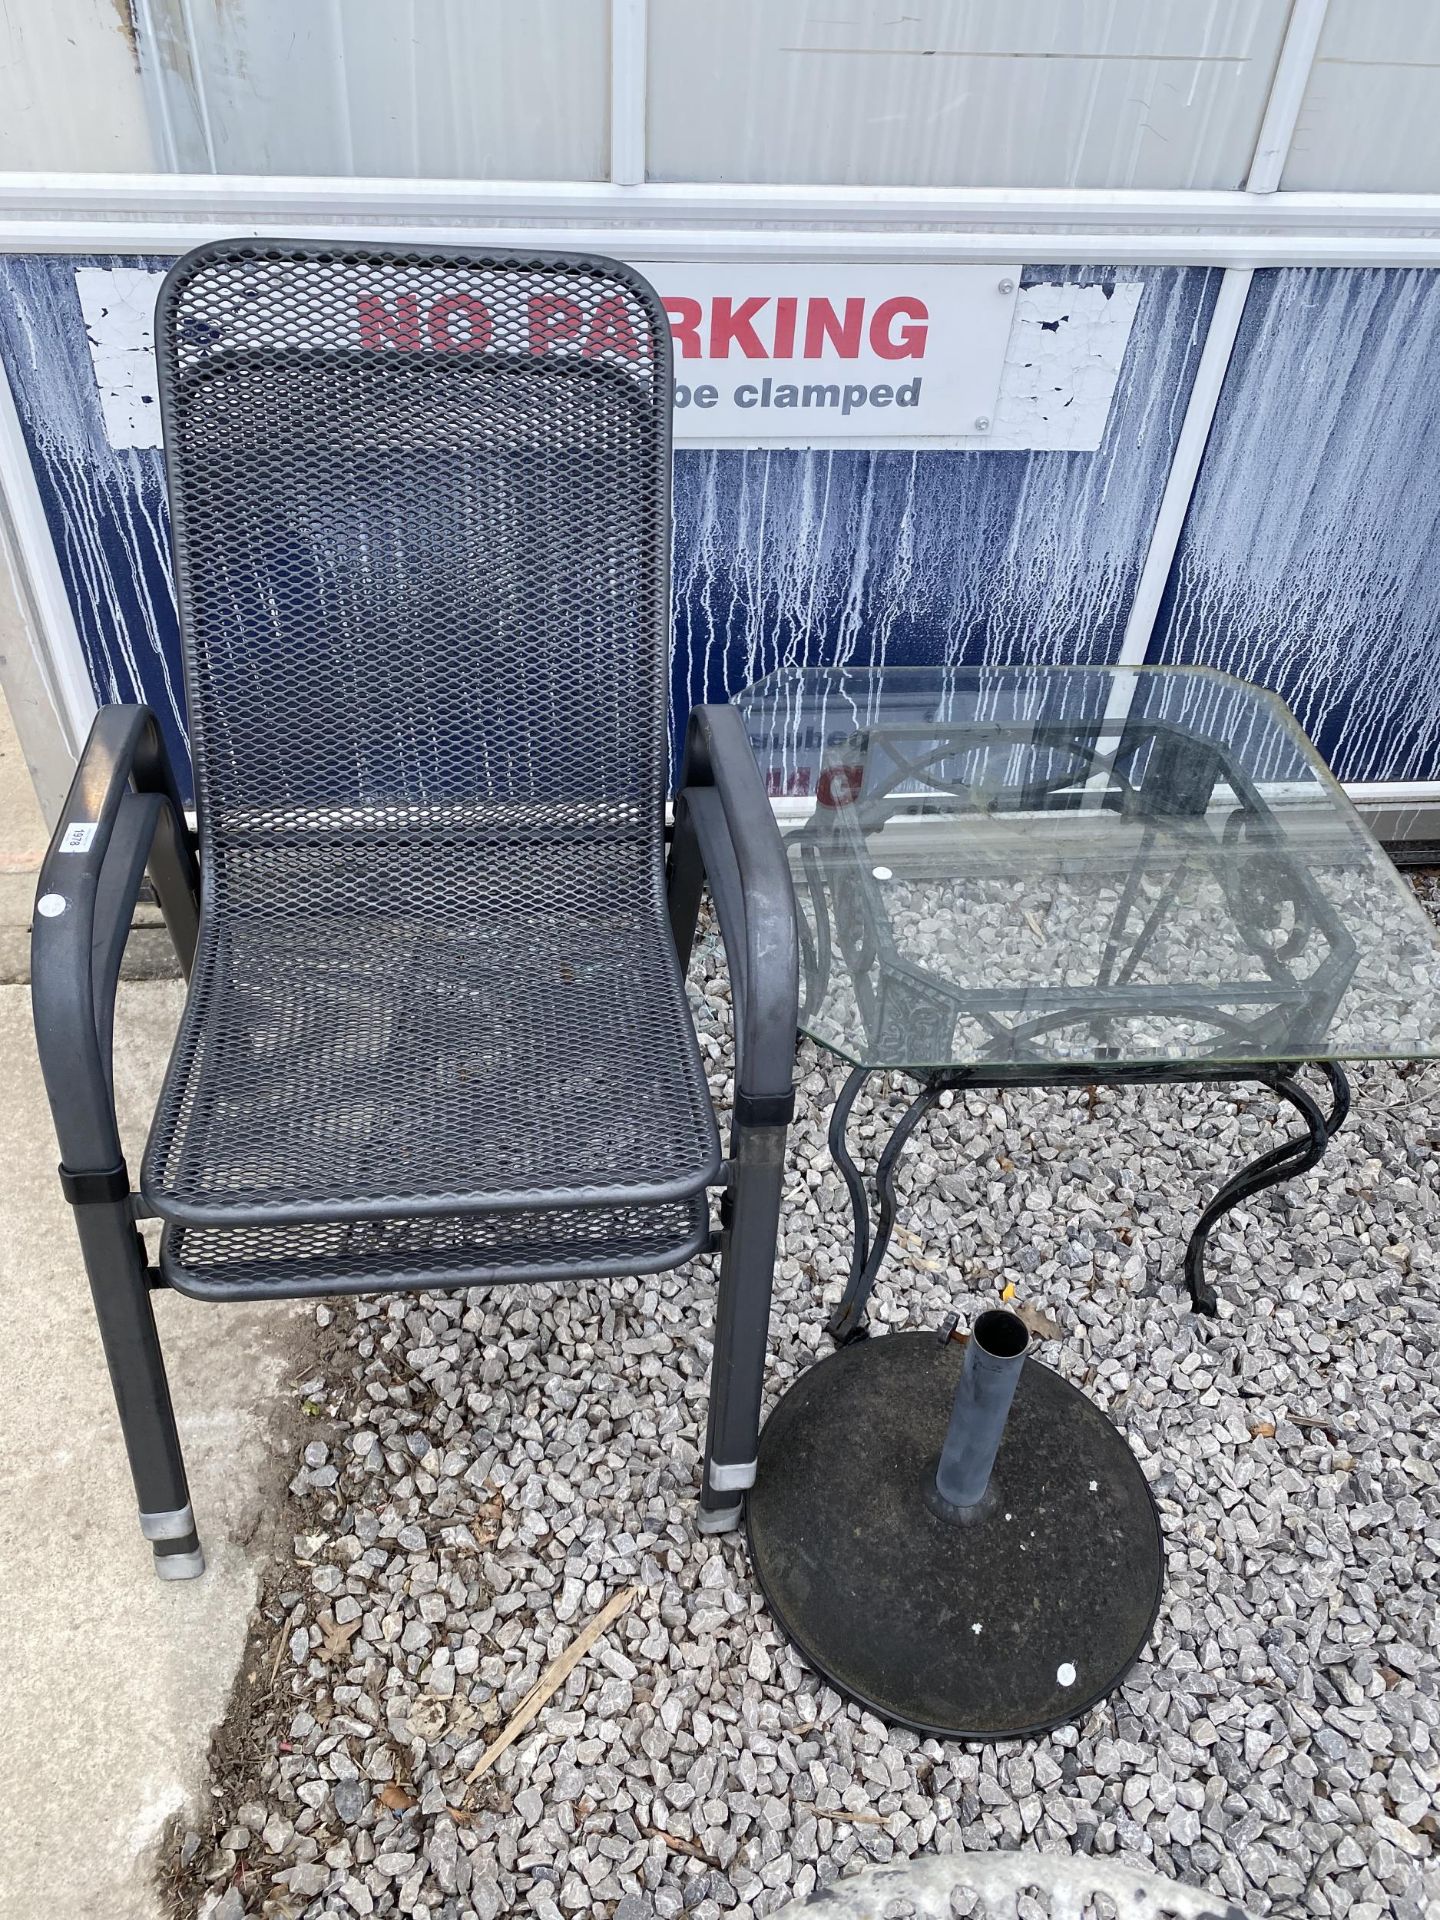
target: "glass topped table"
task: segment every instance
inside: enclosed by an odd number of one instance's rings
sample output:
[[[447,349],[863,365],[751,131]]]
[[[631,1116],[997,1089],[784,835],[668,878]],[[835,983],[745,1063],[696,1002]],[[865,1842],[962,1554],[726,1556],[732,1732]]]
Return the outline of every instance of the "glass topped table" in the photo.
[[[851,1280],[830,1331],[854,1338],[894,1220],[894,1166],[905,1139],[943,1091],[961,1086],[1114,1081],[1259,1080],[1300,1113],[1306,1132],[1282,1143],[1228,1182],[1198,1221],[1184,1260],[1193,1305],[1214,1312],[1202,1256],[1213,1223],[1242,1198],[1314,1164],[1345,1116],[1350,1096],[1341,1061],[1440,1055],[1440,937],[1283,703],[1271,694],[1202,668],[836,669],[783,670],[755,684],[736,700],[772,796],[781,801],[801,918],[803,1031],[855,1066],[832,1115],[831,1145],[857,1210]],[[901,1068],[922,1085],[880,1157],[878,1227],[872,1241],[865,1190],[844,1142],[849,1112],[868,1074]],[[1295,1075],[1309,1062],[1329,1080],[1328,1111]]]

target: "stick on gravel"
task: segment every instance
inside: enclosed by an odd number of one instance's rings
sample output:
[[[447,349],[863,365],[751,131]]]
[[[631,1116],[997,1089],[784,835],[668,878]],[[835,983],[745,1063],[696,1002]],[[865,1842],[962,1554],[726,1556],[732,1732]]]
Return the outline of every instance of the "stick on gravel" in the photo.
[[[637,1598],[639,1589],[632,1585],[614,1594],[602,1610],[551,1665],[524,1699],[503,1731],[486,1749],[466,1779],[465,1786],[471,1785],[489,1769],[505,1750],[517,1740],[535,1718],[541,1708],[595,1643]]]

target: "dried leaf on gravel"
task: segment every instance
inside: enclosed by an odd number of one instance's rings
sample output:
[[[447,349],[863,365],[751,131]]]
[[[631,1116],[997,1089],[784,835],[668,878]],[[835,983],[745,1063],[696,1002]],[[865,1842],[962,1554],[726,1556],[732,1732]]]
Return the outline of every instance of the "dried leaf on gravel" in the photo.
[[[493,1545],[500,1531],[504,1510],[502,1500],[497,1496],[476,1507],[471,1529],[478,1547],[482,1549]]]
[[[408,1707],[407,1718],[411,1734],[429,1744],[439,1740],[446,1730],[448,1711],[446,1701],[427,1695],[422,1695],[415,1698]]]
[[[1014,1311],[1035,1340],[1053,1340],[1061,1337],[1062,1328],[1056,1321],[1031,1303],[1022,1303]]]
[[[337,1625],[332,1614],[327,1611],[319,1616],[318,1622],[322,1631],[322,1642],[318,1652],[321,1659],[330,1662],[348,1659],[350,1642],[360,1630],[360,1620]]]

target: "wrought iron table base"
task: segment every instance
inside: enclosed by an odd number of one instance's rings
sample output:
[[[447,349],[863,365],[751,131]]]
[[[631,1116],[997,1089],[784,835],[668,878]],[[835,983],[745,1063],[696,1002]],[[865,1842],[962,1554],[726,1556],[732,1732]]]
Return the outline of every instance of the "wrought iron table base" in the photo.
[[[916,1126],[944,1092],[974,1088],[1061,1084],[1141,1084],[1252,1080],[1265,1085],[1298,1111],[1307,1132],[1282,1141],[1230,1177],[1203,1211],[1190,1236],[1183,1261],[1183,1278],[1190,1295],[1192,1311],[1215,1315],[1217,1298],[1203,1271],[1208,1237],[1221,1217],[1240,1202],[1317,1164],[1349,1112],[1351,1095],[1347,1077],[1337,1061],[1324,1061],[1270,1066],[1226,1064],[1207,1072],[1191,1063],[1174,1070],[1161,1067],[1100,1073],[1091,1062],[1073,1072],[1038,1066],[1033,1075],[1011,1068],[1002,1075],[989,1075],[982,1069],[941,1070],[922,1076],[920,1091],[905,1110],[881,1152],[875,1176],[879,1203],[873,1238],[866,1187],[845,1142],[848,1122],[859,1091],[878,1068],[860,1065],[849,1075],[833,1109],[829,1127],[829,1148],[846,1184],[854,1215],[854,1242],[846,1291],[826,1327],[839,1346],[866,1336],[865,1307],[888,1248],[896,1216],[895,1176],[899,1156]],[[1329,1082],[1331,1101],[1328,1115],[1294,1076],[1302,1064],[1316,1065]]]

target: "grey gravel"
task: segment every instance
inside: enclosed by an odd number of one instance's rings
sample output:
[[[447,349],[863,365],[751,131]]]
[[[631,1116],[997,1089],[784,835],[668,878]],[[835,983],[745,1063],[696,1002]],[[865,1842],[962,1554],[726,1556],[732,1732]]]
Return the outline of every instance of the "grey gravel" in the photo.
[[[1440,1077],[1432,1067],[1358,1068],[1355,1114],[1320,1169],[1226,1219],[1210,1241],[1220,1319],[1192,1319],[1175,1281],[1187,1226],[1226,1171],[1274,1142],[1277,1103],[1248,1089],[1044,1090],[948,1097],[913,1140],[902,1167],[900,1228],[872,1311],[878,1329],[927,1326],[992,1302],[1007,1281],[1062,1329],[1042,1354],[1122,1425],[1157,1493],[1168,1545],[1168,1590],[1151,1648],[1110,1702],[1043,1741],[969,1749],[897,1731],[841,1701],[780,1641],[735,1538],[693,1532],[713,1300],[712,1260],[663,1277],[334,1306],[327,1376],[302,1387],[326,1434],[297,1455],[297,1534],[272,1621],[289,1711],[242,1805],[219,1805],[209,1877],[216,1918],[411,1914],[422,1920],[759,1916],[867,1862],[965,1847],[1121,1853],[1264,1913],[1420,1920],[1434,1879],[1440,1780],[1440,1468],[1437,1464]],[[827,1348],[822,1325],[844,1282],[850,1221],[824,1130],[843,1067],[806,1045],[791,1153],[767,1383],[771,1401]],[[641,1597],[476,1787],[465,1776],[546,1668],[617,1588],[631,1582]],[[692,996],[718,1102],[729,1102],[732,1053],[724,966],[708,933],[691,970]],[[869,1157],[904,1091],[898,1079],[858,1105],[851,1134]]]

